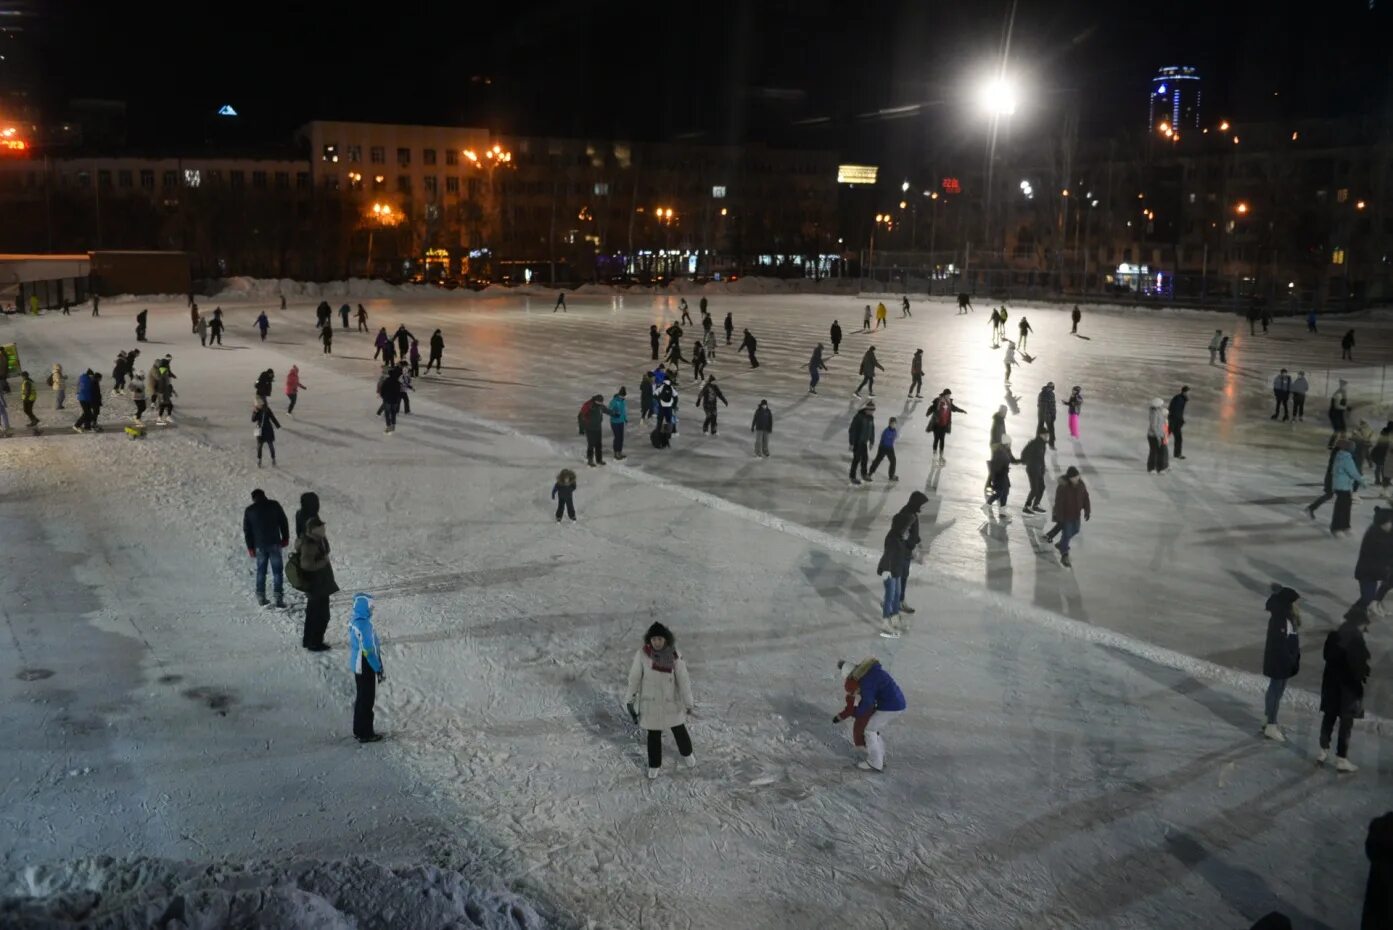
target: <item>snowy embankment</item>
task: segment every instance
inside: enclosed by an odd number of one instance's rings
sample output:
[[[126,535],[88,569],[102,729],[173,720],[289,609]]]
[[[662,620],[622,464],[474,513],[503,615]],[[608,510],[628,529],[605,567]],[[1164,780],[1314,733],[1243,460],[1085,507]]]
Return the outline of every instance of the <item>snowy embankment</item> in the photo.
[[[124,930],[149,927],[232,930],[269,927],[326,930],[392,930],[396,928],[480,928],[484,930],[539,930],[545,924],[529,905],[509,893],[481,893],[456,872],[425,866],[391,869],[362,858],[340,862],[295,861],[206,864],[143,858],[121,859],[102,856],[28,868],[0,877],[0,923],[10,930],[81,928],[85,930]]]

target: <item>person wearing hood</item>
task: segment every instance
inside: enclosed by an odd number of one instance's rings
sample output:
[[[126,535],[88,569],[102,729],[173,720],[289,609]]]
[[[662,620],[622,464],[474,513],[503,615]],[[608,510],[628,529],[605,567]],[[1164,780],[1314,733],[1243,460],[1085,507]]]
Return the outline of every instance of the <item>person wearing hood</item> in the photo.
[[[260,332],[260,341],[265,341],[269,328],[269,319],[263,310],[254,321]]]
[[[717,435],[717,400],[723,405],[728,406],[728,402],[713,376],[709,376],[702,388],[696,400],[697,405],[701,407],[705,414],[702,430],[704,435],[709,429],[711,435]]]
[[[1324,764],[1328,758],[1332,733],[1338,728],[1336,748],[1336,771],[1342,773],[1354,773],[1358,768],[1347,759],[1354,719],[1364,716],[1363,699],[1366,682],[1369,677],[1371,655],[1366,643],[1364,633],[1370,622],[1368,612],[1354,605],[1345,613],[1342,625],[1328,634],[1323,647],[1324,667],[1321,686],[1320,709],[1322,716],[1317,764]]]
[[[264,399],[258,398],[257,403],[252,415],[252,420],[256,427],[256,447],[258,468],[262,466],[263,445],[269,450],[273,468],[276,464],[275,439],[275,429],[281,427],[269,405]]]
[[[845,660],[837,662],[838,677],[842,680],[846,697],[845,707],[832,719],[837,724],[850,717],[855,719],[853,730],[853,744],[866,755],[856,766],[863,771],[883,772],[885,763],[884,731],[908,709],[903,693],[894,679],[875,657],[869,657],[855,664]]]
[[[1387,593],[1393,573],[1393,509],[1376,507],[1372,522],[1363,537],[1354,573],[1360,592],[1357,605],[1378,616],[1384,616],[1381,597]]]
[[[647,733],[648,779],[656,779],[662,766],[662,731],[671,729],[679,752],[688,767],[695,767],[692,742],[686,727],[687,718],[696,713],[687,666],[676,650],[674,634],[662,623],[655,622],[646,631],[643,644],[635,654],[628,673],[626,707],[637,725]]]
[[[1336,449],[1331,471],[1331,487],[1335,500],[1330,528],[1332,535],[1348,535],[1350,531],[1352,500],[1353,493],[1358,490],[1362,482],[1362,476],[1355,464],[1352,453],[1353,443],[1347,439],[1342,439],[1336,443]]]
[[[965,413],[964,408],[959,408],[952,402],[952,390],[945,388],[941,393],[930,405],[926,415],[929,421],[928,428],[933,434],[932,452],[938,465],[946,464],[944,454],[946,443],[946,435],[951,432],[952,415],[954,412]]]
[[[267,369],[259,374],[254,385],[254,396],[256,400],[268,400],[273,388],[274,377],[274,373],[272,369]]]
[[[1069,552],[1071,539],[1081,531],[1081,521],[1091,520],[1091,503],[1087,488],[1077,467],[1071,465],[1059,480],[1056,487],[1052,510],[1052,519],[1055,525],[1045,534],[1045,538],[1052,541],[1055,535],[1060,535],[1061,541],[1055,546],[1061,555],[1061,562],[1066,568],[1071,566]]]
[[[425,372],[429,373],[433,366],[439,375],[441,367],[445,345],[441,331],[437,328],[429,339],[429,354]]]
[[[220,307],[215,307],[212,317],[208,327],[208,337],[206,345],[211,348],[215,342],[218,346],[222,346],[222,336],[225,326],[222,316],[222,312]]]
[[[410,343],[414,337],[407,328],[403,324],[399,324],[398,328],[394,335],[397,348],[397,357],[406,360],[408,355]]]
[[[901,564],[899,595],[899,608],[902,613],[915,613],[914,609],[906,603],[908,575],[912,559],[921,542],[919,515],[921,508],[929,499],[924,493],[917,491],[911,493],[909,500],[893,518],[892,527],[898,527],[901,531],[904,543],[904,557]]]
[[[113,394],[118,395],[123,393],[126,379],[128,375],[128,357],[126,351],[119,351],[112,370],[113,384]]]
[[[1285,422],[1290,418],[1289,403],[1293,381],[1287,369],[1282,368],[1273,380],[1272,386],[1275,402],[1274,412],[1269,419],[1277,420],[1280,413],[1280,419]]]
[[[751,430],[755,433],[754,450],[755,457],[769,457],[768,444],[768,438],[772,430],[772,412],[769,407],[767,400],[762,399],[754,413]]]
[[[1279,705],[1289,679],[1298,673],[1300,661],[1300,642],[1298,633],[1302,617],[1298,606],[1299,594],[1291,588],[1274,585],[1265,606],[1269,614],[1261,673],[1269,679],[1265,697],[1265,723],[1262,733],[1268,739],[1284,743],[1285,737],[1277,723]]]
[[[609,401],[610,422],[613,442],[613,457],[617,460],[622,460],[626,458],[623,451],[624,445],[625,429],[627,422],[627,394],[625,386],[621,386]]]
[[[891,526],[884,537],[882,555],[877,566],[877,575],[883,576],[884,594],[882,602],[882,618],[884,625],[881,635],[887,638],[899,638],[901,632],[896,625],[896,618],[900,615],[902,597],[901,578],[906,570],[909,557],[905,546],[903,522],[898,515],[892,520]]]
[[[642,423],[654,414],[654,397],[653,372],[645,372],[640,382],[640,419]]]
[[[413,378],[420,375],[420,350],[418,338],[411,336],[407,357],[410,373]]]
[[[1148,473],[1164,473],[1168,466],[1166,444],[1166,412],[1164,402],[1159,398],[1155,398],[1150,402],[1147,434],[1148,448],[1147,469]]]
[[[923,368],[923,349],[916,349],[911,359],[911,383],[906,397],[922,398]]]
[[[613,412],[610,408],[605,405],[603,395],[597,394],[582,406],[578,414],[578,425],[581,433],[587,438],[587,464],[592,467],[605,464],[603,457],[602,428],[604,416]]]
[[[877,370],[884,371],[883,367],[876,358],[874,346],[867,349],[860,364],[859,369],[862,379],[855,390],[854,396],[861,397],[861,388],[869,386],[869,395],[874,398],[874,386],[875,374]]]
[[[1054,384],[1051,380],[1042,388],[1037,398],[1037,418],[1038,422],[1037,431],[1047,433],[1048,448],[1054,449],[1056,441],[1055,429],[1057,414],[1057,403]]]
[[[285,386],[285,392],[289,402],[287,413],[292,414],[297,401],[298,391],[309,389],[300,381],[298,366],[293,364],[286,377]],[[327,331],[332,331],[331,326]]]
[[[1045,481],[1046,461],[1046,441],[1049,434],[1042,428],[1038,435],[1027,442],[1020,454],[1020,460],[1025,467],[1030,489],[1023,508],[1023,513],[1027,515],[1047,513],[1040,505],[1046,489]]]
[[[95,414],[93,406],[93,400],[97,382],[92,371],[88,369],[78,376],[77,389],[77,398],[82,412],[73,427],[74,431],[81,432],[92,427],[95,421]]]
[[[823,344],[819,342],[815,347],[808,364],[810,383],[808,393],[817,394],[816,387],[820,379],[820,372],[828,370],[823,358]]]
[[[304,532],[297,537],[294,551],[298,558],[302,592],[306,594],[302,647],[315,652],[328,650],[324,638],[330,615],[330,597],[339,590],[333,575],[325,524],[318,515],[316,506],[316,513],[306,518]],[[299,524],[301,513],[297,512],[296,519]]]
[[[852,485],[859,485],[864,481],[868,482],[872,480],[868,472],[869,460],[869,445],[875,438],[875,424],[874,420],[875,402],[871,401],[854,415],[849,427],[849,441],[852,452],[852,458],[849,478]],[[856,477],[859,466],[860,478]]]
[[[385,328],[381,327],[374,339],[375,352],[372,360],[377,360],[388,348],[391,344],[391,340]]]
[[[356,693],[353,709],[353,735],[360,743],[375,742],[383,738],[375,731],[374,710],[376,685],[385,680],[385,672],[378,640],[372,620],[373,610],[373,597],[365,593],[357,593],[354,598],[351,618],[348,629],[349,669],[355,676]]]
[[[66,377],[60,364],[54,363],[47,381],[55,393],[55,410],[63,410],[66,396]]]
[[[839,354],[839,345],[842,340],[843,332],[838,321],[834,319],[830,328],[830,338],[835,356]]]
[[[741,344],[738,346],[737,351],[746,350],[751,368],[759,368],[759,363],[756,356],[757,341],[747,328],[743,332],[744,336]]]

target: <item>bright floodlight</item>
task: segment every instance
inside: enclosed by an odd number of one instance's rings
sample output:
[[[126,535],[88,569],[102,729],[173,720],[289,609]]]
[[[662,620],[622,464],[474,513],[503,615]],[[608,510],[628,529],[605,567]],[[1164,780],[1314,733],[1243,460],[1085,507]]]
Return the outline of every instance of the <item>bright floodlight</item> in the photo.
[[[979,97],[979,101],[983,109],[988,115],[997,116],[1008,116],[1014,114],[1017,106],[1017,91],[1015,85],[1008,79],[1004,77],[990,79],[982,88]]]

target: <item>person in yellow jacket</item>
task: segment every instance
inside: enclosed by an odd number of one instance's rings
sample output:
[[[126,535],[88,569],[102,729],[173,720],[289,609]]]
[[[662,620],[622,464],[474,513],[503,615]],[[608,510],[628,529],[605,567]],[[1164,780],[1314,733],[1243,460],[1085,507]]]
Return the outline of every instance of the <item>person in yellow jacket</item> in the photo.
[[[39,315],[40,307],[40,303],[37,294],[31,294],[29,300],[30,311],[32,315]]]
[[[66,378],[60,363],[54,363],[48,381],[55,394],[55,409],[60,410],[64,409],[64,403],[66,396]]]
[[[883,302],[878,302],[875,312],[877,329],[887,326],[887,308]]]
[[[20,397],[23,411],[28,419],[30,428],[36,427],[40,421],[34,414],[33,407],[38,396],[33,381],[27,371],[21,371],[21,378]]]

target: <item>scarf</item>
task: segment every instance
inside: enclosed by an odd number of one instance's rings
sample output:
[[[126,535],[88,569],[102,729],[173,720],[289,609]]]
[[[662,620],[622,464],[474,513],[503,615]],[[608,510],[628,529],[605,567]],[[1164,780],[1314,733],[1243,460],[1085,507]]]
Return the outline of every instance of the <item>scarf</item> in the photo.
[[[656,671],[672,674],[675,662],[678,657],[673,644],[668,641],[662,650],[656,651],[647,643],[643,648],[644,654],[650,659],[651,667]]]

